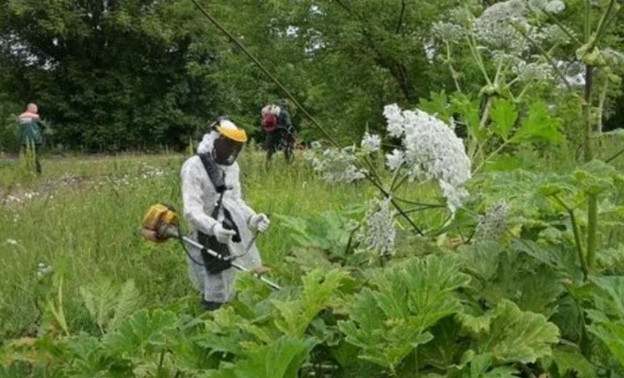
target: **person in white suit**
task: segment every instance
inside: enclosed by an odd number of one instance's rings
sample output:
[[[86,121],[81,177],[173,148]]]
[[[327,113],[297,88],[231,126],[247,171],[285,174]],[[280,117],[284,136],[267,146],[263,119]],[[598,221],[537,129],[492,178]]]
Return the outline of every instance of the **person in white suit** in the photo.
[[[239,176],[240,169],[236,159],[247,139],[246,132],[228,119],[220,119],[211,126],[212,130],[204,136],[198,148],[198,154],[186,160],[181,169],[181,179],[183,206],[183,214],[192,228],[192,237],[201,244],[218,253],[226,259],[218,259],[197,248],[190,248],[187,258],[189,265],[189,275],[194,287],[202,293],[202,306],[207,310],[215,310],[234,298],[235,292],[233,285],[236,271],[226,258],[236,257],[236,262],[249,270],[257,269],[262,266],[260,254],[255,243],[254,232],[267,232],[270,222],[266,214],[256,212],[246,204],[242,197]]]

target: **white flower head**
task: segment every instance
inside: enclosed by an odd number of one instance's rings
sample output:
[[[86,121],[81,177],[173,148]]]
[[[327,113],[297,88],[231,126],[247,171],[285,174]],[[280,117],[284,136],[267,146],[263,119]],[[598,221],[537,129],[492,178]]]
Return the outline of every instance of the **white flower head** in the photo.
[[[400,168],[403,163],[404,163],[405,159],[403,151],[396,149],[394,149],[391,154],[386,154],[388,168],[392,171],[394,171]]]
[[[321,142],[317,141],[313,141],[312,143],[311,141],[310,148],[313,149],[321,149],[322,147],[322,146]]]
[[[50,265],[43,263],[39,263],[37,267],[36,277],[40,280],[50,275],[54,272],[54,268]]]
[[[403,117],[401,113],[401,110],[397,104],[392,104],[384,107],[384,113],[383,113],[387,120],[387,130],[389,134],[393,137],[401,137],[404,131],[403,126]]]
[[[395,251],[394,247],[395,243],[396,231],[394,227],[394,219],[396,212],[391,209],[391,198],[381,200],[375,199],[369,202],[369,208],[364,221],[363,230],[356,234],[356,238],[362,245],[361,250],[380,254],[382,256],[393,255]]]
[[[534,62],[528,63],[525,61],[519,61],[517,65],[512,68],[512,71],[517,75],[518,79],[522,82],[528,82],[533,80],[540,81],[548,81],[554,79],[554,74],[551,66],[545,63],[538,63]]]
[[[457,43],[461,41],[467,36],[466,29],[459,25],[454,23],[447,22],[441,21],[437,21],[433,26],[431,31],[432,31],[433,36],[442,40],[449,43]]]
[[[546,12],[553,14],[560,13],[565,10],[565,3],[560,0],[528,0],[529,7],[535,11],[539,11]]]
[[[20,244],[15,240],[13,239],[7,239],[5,242],[5,244],[9,245],[13,245],[16,246]]]
[[[551,44],[566,45],[570,44],[572,41],[568,34],[575,35],[576,33],[572,30],[567,29],[567,33],[563,30],[557,25],[548,25],[541,30],[535,35],[535,39],[541,42],[545,41],[551,43]]]
[[[381,138],[379,135],[375,134],[370,135],[368,132],[366,132],[361,142],[361,145],[362,149],[369,153],[378,151],[381,147]]]
[[[365,178],[368,172],[357,167],[357,157],[355,154],[355,146],[349,146],[340,150],[335,148],[328,148],[318,155],[311,151],[305,155],[305,159],[310,163],[315,171],[321,174],[324,180],[329,183],[347,182],[348,183]]]
[[[524,1],[520,0],[509,0],[502,2],[496,3],[487,8],[475,21],[475,30],[477,39],[487,47],[492,52],[502,51],[513,56],[521,53],[527,50],[529,45],[519,32],[515,29],[514,25],[521,27],[528,30],[530,27],[526,18],[528,11]]]
[[[475,240],[498,240],[503,237],[506,230],[509,217],[510,207],[509,202],[502,200],[493,205],[484,215],[479,216],[478,223],[475,232]]]
[[[407,110],[401,111],[395,103],[386,107],[384,114],[389,114],[393,117],[388,119],[388,128],[401,129],[402,151],[396,150],[391,154],[387,156],[387,165],[392,169],[396,169],[402,165],[406,169],[410,179],[433,180],[438,182],[450,210],[454,213],[467,193],[461,186],[471,178],[471,162],[466,154],[463,142],[446,123],[418,109],[413,111]]]

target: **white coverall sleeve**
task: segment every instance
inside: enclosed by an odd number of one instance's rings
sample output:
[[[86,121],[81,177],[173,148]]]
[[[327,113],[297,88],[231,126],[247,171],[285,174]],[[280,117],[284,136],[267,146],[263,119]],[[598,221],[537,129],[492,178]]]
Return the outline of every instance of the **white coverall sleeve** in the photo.
[[[197,164],[192,164],[192,161],[188,161],[183,166],[181,172],[181,187],[183,203],[184,216],[194,228],[208,235],[213,235],[212,230],[217,221],[205,213],[204,208],[204,202],[202,198],[203,187],[200,173],[197,169]]]
[[[245,217],[245,221],[248,225],[251,217],[257,214],[250,206],[248,206],[242,197],[242,193],[240,179],[240,171],[237,164],[235,175],[236,173],[236,177],[235,184],[233,187],[233,198],[242,211]]]

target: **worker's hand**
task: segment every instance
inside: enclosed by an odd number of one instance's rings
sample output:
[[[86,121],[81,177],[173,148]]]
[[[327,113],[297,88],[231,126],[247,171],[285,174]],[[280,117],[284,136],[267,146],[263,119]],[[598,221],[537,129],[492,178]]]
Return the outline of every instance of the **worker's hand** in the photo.
[[[220,223],[216,223],[213,228],[212,231],[218,242],[225,244],[227,244],[230,240],[236,233],[234,230],[225,229]]]
[[[249,222],[249,226],[252,231],[257,231],[262,233],[266,232],[270,224],[270,220],[269,220],[267,215],[263,213],[259,213],[259,214],[254,215],[250,218]]]

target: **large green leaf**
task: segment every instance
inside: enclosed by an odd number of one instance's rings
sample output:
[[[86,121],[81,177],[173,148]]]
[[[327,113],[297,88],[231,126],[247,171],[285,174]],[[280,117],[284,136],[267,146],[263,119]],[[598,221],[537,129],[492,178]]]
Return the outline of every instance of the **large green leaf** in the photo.
[[[431,366],[440,369],[447,369],[456,365],[457,361],[459,361],[465,349],[466,341],[461,342],[461,325],[451,317],[447,317],[439,322],[431,329],[431,333],[434,335],[434,339],[421,347],[418,352],[419,362],[419,366]]]
[[[488,130],[480,125],[480,108],[479,101],[471,98],[467,95],[457,92],[452,95],[451,102],[453,106],[453,110],[460,114],[471,136],[480,143],[485,142],[488,136]]]
[[[418,109],[420,109],[430,114],[434,115],[438,118],[446,122],[452,117],[452,110],[448,102],[448,97],[444,91],[444,90],[437,92],[430,92],[430,99],[421,99],[418,105]]]
[[[278,310],[281,318],[274,321],[276,325],[285,335],[293,337],[301,337],[304,333],[310,323],[321,310],[327,306],[329,300],[334,296],[342,281],[347,277],[347,273],[343,271],[335,270],[324,273],[318,270],[314,270],[302,278],[303,285],[299,299],[287,301],[279,300],[272,300],[272,302]]]
[[[514,367],[506,366],[492,367],[494,360],[493,354],[488,353],[481,354],[468,357],[470,363],[465,365],[465,366],[457,376],[463,378],[509,378],[516,377],[518,372]]]
[[[600,276],[596,277],[592,277],[591,280],[596,286],[597,290],[593,292],[594,304],[605,316],[613,317],[618,320],[624,320],[624,276]]]
[[[585,310],[593,323],[587,328],[602,341],[624,368],[624,276],[602,276],[600,277],[592,277],[591,281],[597,286],[593,293],[595,310]]]
[[[538,142],[546,142],[555,143],[563,140],[563,136],[559,130],[562,123],[561,119],[551,116],[548,111],[545,103],[538,101],[533,103],[529,106],[527,118],[524,118],[519,128],[510,140],[513,143]]]
[[[350,320],[339,322],[339,328],[346,336],[345,340],[361,349],[360,358],[373,362],[393,371],[409,353],[420,345],[428,342],[434,337],[428,330],[442,319],[461,310],[461,306],[454,290],[468,285],[469,277],[460,273],[458,264],[453,259],[430,256],[425,259],[411,259],[382,270],[375,274],[372,280],[373,290],[366,288],[356,295],[350,310]]]
[[[518,117],[518,112],[513,102],[505,99],[495,99],[490,112],[490,117],[494,123],[491,126],[492,131],[504,140],[507,140],[514,125]]]
[[[549,316],[555,311],[557,298],[565,290],[561,280],[561,276],[556,267],[551,266],[533,258],[533,256],[524,254],[524,250],[518,250],[515,246],[494,242],[482,242],[476,244],[460,247],[458,257],[462,263],[462,270],[469,274],[473,277],[466,293],[476,301],[481,301],[491,308],[496,306],[501,300],[506,299],[513,301],[523,310],[531,311]],[[473,322],[467,313],[462,322],[467,326]]]
[[[598,337],[607,347],[622,366],[624,369],[624,321],[606,321],[602,319],[595,321],[600,318],[596,316],[592,316],[595,323],[589,326],[588,327],[589,331]]]
[[[247,358],[235,364],[229,364],[223,369],[217,372],[210,373],[206,376],[213,377],[224,378],[228,377],[237,378],[254,378],[258,377],[275,378],[294,378],[298,376],[298,372],[303,364],[306,360],[315,342],[304,339],[299,339],[287,337],[282,337],[268,345],[258,347],[250,351]]]
[[[106,335],[104,342],[107,348],[121,355],[132,355],[145,353],[153,349],[161,349],[166,347],[167,335],[171,334],[175,329],[178,320],[174,312],[159,310],[149,311],[146,309],[142,309],[123,321],[116,332]]]
[[[125,318],[137,310],[140,304],[140,295],[133,280],[129,280],[120,287],[116,285],[109,279],[97,279],[92,283],[80,288],[80,293],[87,309],[94,320],[102,332],[115,330]]]
[[[477,349],[481,353],[491,353],[496,362],[512,362],[531,363],[540,358],[552,355],[551,346],[559,341],[559,330],[542,315],[520,310],[514,303],[504,299],[493,312],[489,328],[486,332],[476,335],[478,345]]]
[[[571,372],[576,372],[582,378],[593,378],[597,376],[594,366],[577,350],[571,348],[557,347],[553,349],[553,358],[557,366],[558,372],[560,376],[564,377]]]

